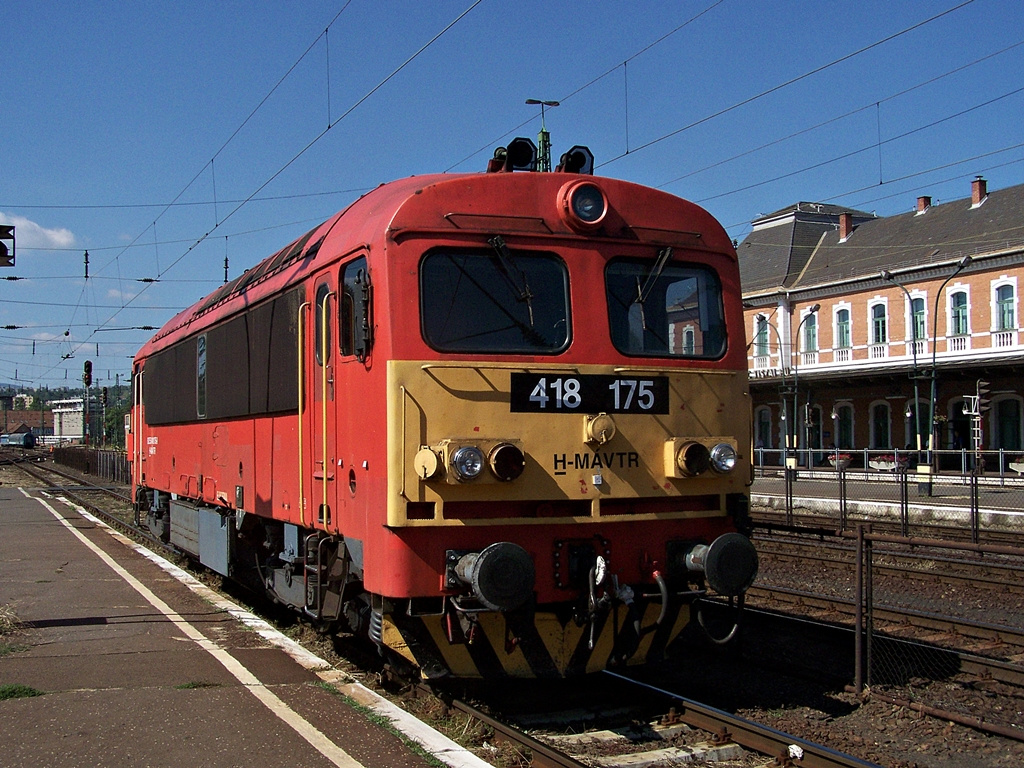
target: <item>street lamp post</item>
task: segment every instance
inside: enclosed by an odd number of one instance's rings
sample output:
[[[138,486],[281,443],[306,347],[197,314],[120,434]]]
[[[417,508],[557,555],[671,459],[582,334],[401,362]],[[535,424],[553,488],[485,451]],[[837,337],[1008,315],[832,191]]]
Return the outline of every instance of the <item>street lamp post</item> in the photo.
[[[945,286],[955,277],[972,263],[972,257],[968,255],[962,258],[958,263],[955,270],[943,281],[935,297],[933,317],[932,352],[930,405],[929,405],[931,424],[927,462],[929,470],[928,489],[928,495],[932,496],[933,482],[933,475],[936,468],[935,441],[937,428],[936,413],[937,387],[936,361],[937,345],[937,331],[939,304]]]
[[[910,313],[910,317],[912,348],[912,377],[914,384],[914,400],[913,419],[914,443],[917,453],[918,474],[921,472],[921,461],[922,443],[920,425],[920,409],[919,376],[917,360],[917,346],[918,340],[916,319],[914,315],[913,299],[908,289],[901,283],[887,270],[882,270],[880,274],[882,279],[900,288],[906,296]],[[930,486],[919,481],[918,486],[918,495],[930,495]]]
[[[815,315],[820,309],[821,304],[817,303],[810,307],[807,313],[801,320],[797,328],[796,334],[797,354],[793,357],[794,363],[794,385],[793,390],[794,420],[798,422],[799,414],[798,402],[799,396],[798,385],[799,363],[799,355],[801,354],[799,348],[801,330],[808,319]],[[809,447],[809,426],[805,415],[805,446]],[[808,469],[811,469],[811,461],[808,457]],[[794,436],[797,435],[796,425],[794,422]],[[797,440],[797,459],[799,448]]]
[[[551,153],[550,134],[546,129],[544,115],[545,107],[556,107],[560,105],[559,101],[548,100],[528,99],[524,102],[528,105],[539,105],[541,108],[541,129],[538,135],[538,170],[542,172],[551,172]]]

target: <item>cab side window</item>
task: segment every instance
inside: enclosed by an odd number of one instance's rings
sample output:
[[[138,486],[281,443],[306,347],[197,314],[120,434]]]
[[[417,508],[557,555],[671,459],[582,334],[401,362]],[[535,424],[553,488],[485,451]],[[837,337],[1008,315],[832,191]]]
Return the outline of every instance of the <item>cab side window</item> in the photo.
[[[366,257],[361,257],[344,266],[341,277],[342,290],[339,305],[340,351],[343,356],[353,356],[360,362],[365,361],[372,343],[373,329],[372,306],[372,287],[370,282]]]

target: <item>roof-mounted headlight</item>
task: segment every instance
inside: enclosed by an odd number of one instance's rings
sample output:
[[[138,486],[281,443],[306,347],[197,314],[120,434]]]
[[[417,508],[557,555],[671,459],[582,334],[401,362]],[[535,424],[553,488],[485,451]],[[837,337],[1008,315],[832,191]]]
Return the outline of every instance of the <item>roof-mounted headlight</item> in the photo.
[[[710,461],[712,469],[716,472],[722,474],[730,472],[734,469],[737,459],[736,450],[730,445],[726,443],[719,443],[712,448],[710,454]]]
[[[562,187],[559,194],[559,211],[564,221],[572,228],[581,231],[593,230],[601,225],[608,211],[608,203],[601,189],[593,182],[576,180]]]
[[[461,481],[472,480],[479,476],[484,466],[484,456],[481,450],[474,446],[464,446],[457,449],[451,456],[451,466],[457,478]]]

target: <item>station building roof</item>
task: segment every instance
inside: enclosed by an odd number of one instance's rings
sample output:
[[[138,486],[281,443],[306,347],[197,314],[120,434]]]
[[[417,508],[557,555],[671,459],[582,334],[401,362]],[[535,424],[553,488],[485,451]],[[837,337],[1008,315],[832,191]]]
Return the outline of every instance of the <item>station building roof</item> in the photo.
[[[970,197],[934,205],[928,197],[918,197],[916,209],[889,218],[835,205],[801,202],[754,220],[751,233],[738,247],[742,289],[745,296],[809,289],[876,275],[883,269],[894,270],[914,268],[1007,249],[1024,249],[1024,184],[989,193],[984,179],[974,180]]]

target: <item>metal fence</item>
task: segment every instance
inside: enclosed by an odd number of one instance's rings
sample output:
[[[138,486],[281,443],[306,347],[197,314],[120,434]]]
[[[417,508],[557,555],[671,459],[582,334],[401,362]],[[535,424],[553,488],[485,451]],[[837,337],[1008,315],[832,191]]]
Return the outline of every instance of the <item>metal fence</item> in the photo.
[[[1003,482],[1021,479],[1024,475],[1024,451],[1002,449],[977,451],[967,449],[939,450],[932,452],[903,449],[774,449],[754,448],[755,471],[758,476],[769,476],[787,468],[800,471],[833,470],[841,467],[853,471],[876,472],[890,472],[904,469],[915,474],[926,465],[931,474],[947,476],[976,474]]]
[[[1019,707],[990,706],[988,702],[1000,687],[1014,689],[1024,680],[1020,640],[1024,632],[1024,549],[1002,545],[971,545],[946,541],[913,540],[871,533],[868,525],[858,528],[854,584],[856,609],[855,690],[866,690],[938,716],[968,724],[985,721],[987,729],[1022,739]],[[1020,699],[1015,693],[1008,700]]]
[[[796,451],[785,452],[757,449],[752,498],[752,512],[783,512],[787,525],[799,525],[811,519],[841,531],[854,530],[858,524],[867,522],[898,526],[899,535],[967,538],[976,543],[986,534],[1021,532],[1024,528],[1024,466],[1021,456],[1004,451],[973,452],[957,451],[934,452],[931,463],[918,463],[918,452],[865,450],[856,452]]]
[[[131,479],[125,451],[95,449],[78,446],[62,446],[54,448],[53,453],[54,461],[75,470],[88,474],[92,474],[109,481],[129,486]]]

